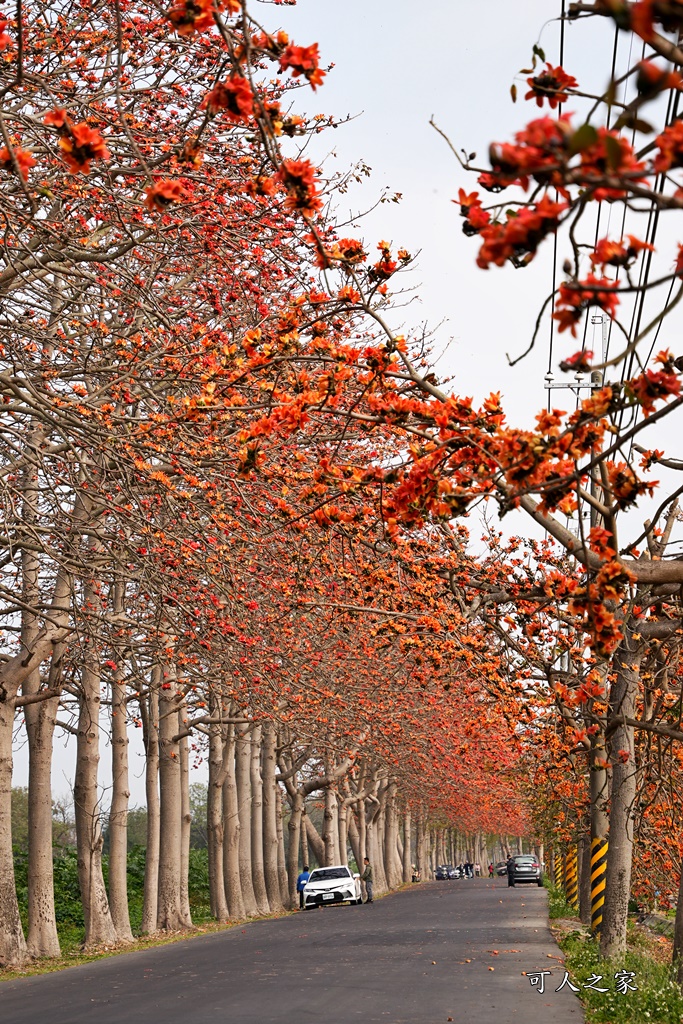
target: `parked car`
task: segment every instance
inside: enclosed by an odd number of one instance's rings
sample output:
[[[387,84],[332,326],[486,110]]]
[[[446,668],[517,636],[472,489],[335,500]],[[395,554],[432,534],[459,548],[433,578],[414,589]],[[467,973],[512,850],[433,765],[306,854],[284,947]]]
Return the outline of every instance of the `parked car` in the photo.
[[[513,858],[514,866],[513,879],[514,884],[525,883],[536,883],[540,888],[543,884],[541,865],[535,855],[518,855]]]
[[[313,870],[304,888],[303,909],[347,902],[353,905],[360,905],[362,901],[362,894],[359,874],[353,874],[347,865],[340,865],[321,868]]]
[[[448,879],[457,879],[461,877],[461,872],[459,867],[453,866],[448,866]]]
[[[451,877],[449,873],[454,867],[450,865],[438,865],[435,870],[435,880],[447,880]]]
[[[502,876],[507,874],[507,867],[506,862],[498,862],[495,866],[495,872],[497,876]]]

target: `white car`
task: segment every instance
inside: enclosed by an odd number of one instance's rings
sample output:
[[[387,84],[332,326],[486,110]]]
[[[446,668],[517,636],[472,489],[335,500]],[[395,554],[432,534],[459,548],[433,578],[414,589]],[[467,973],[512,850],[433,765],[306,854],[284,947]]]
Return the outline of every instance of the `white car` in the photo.
[[[353,874],[346,864],[319,868],[312,871],[304,889],[304,910],[315,907],[346,902],[355,905],[362,905],[362,894],[359,874]]]

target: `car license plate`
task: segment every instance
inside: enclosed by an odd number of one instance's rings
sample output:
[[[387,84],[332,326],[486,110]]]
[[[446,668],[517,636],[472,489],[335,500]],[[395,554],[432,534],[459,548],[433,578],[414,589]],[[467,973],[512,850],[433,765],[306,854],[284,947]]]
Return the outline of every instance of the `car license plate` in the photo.
[[[322,898],[324,899],[322,900],[327,900],[334,899],[334,894],[332,893],[324,893]]]

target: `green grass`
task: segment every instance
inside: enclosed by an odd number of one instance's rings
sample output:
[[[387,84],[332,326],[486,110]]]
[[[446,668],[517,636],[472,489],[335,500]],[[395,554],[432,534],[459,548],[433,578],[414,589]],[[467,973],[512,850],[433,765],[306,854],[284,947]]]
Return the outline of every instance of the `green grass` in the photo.
[[[548,908],[549,916],[550,920],[557,919],[578,918],[578,911],[568,903],[566,901],[563,889],[557,887],[546,877],[544,884],[548,892]]]
[[[647,949],[630,948],[622,958],[609,962],[600,959],[597,941],[581,932],[572,931],[559,941],[565,956],[565,964],[574,983],[581,986],[580,996],[584,1004],[587,1024],[640,1024],[645,1021],[660,1024],[680,1024],[683,1019],[683,995],[675,979],[671,965],[654,959]],[[637,991],[630,991],[622,995],[616,990],[615,973],[623,970],[634,972]],[[609,989],[604,993],[582,987],[592,974],[602,976],[603,981],[595,983],[600,987]]]

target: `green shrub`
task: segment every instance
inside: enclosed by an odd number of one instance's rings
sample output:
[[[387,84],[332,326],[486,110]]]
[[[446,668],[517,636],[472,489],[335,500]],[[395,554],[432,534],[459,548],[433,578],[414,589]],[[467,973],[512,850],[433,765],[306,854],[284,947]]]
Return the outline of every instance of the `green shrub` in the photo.
[[[74,847],[55,849],[54,871],[55,910],[59,937],[63,952],[68,953],[78,947],[84,941],[84,922],[78,877],[77,854]],[[211,919],[208,868],[208,850],[191,848],[190,852],[188,892],[193,921],[198,924]],[[135,935],[139,935],[141,930],[144,895],[144,882],[146,851],[144,845],[134,845],[127,854],[127,887],[131,927]],[[15,879],[21,916],[24,929],[28,928],[28,895],[27,880],[28,856],[26,851],[15,847],[14,854]],[[105,854],[103,858],[104,883],[108,885],[108,873],[109,859]]]
[[[555,886],[547,876],[544,880],[544,884],[548,891],[548,911],[550,919],[571,918],[578,918],[578,910],[566,902],[564,891],[561,887]]]

